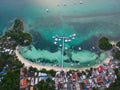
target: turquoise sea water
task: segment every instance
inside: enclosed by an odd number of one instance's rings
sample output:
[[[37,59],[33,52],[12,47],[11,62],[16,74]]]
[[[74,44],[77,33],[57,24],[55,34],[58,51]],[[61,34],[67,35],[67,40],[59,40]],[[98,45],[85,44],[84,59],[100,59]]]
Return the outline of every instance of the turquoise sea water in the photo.
[[[16,18],[20,18],[24,21],[25,29],[27,32],[31,33],[33,37],[33,41],[31,45],[27,47],[21,48],[20,52],[22,56],[32,61],[37,63],[57,65],[59,66],[61,63],[61,48],[58,46],[53,44],[54,40],[53,41],[52,36],[57,34],[60,35],[68,36],[73,33],[77,33],[76,39],[71,42],[66,44],[69,48],[69,49],[65,51],[64,62],[64,66],[70,66],[77,67],[88,66],[88,64],[92,65],[97,63],[105,58],[107,56],[103,53],[101,53],[97,47],[97,43],[98,39],[102,36],[106,36],[110,38],[112,40],[119,40],[120,36],[120,9],[119,4],[120,6],[120,1],[118,0],[83,0],[83,4],[80,4],[80,0],[19,0],[21,1],[15,0],[1,0],[0,3],[0,33],[2,34],[8,29],[15,19]],[[82,49],[82,51],[77,50],[80,46]],[[92,49],[93,45],[95,48],[95,50]],[[46,11],[48,8],[48,12]],[[80,66],[78,65],[80,62]]]

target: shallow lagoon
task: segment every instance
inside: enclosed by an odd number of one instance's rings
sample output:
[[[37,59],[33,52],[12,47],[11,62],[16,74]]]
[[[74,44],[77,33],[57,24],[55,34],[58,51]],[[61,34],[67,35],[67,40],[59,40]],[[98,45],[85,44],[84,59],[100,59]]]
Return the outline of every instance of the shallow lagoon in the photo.
[[[24,57],[32,61],[37,63],[57,65],[59,66],[61,63],[61,48],[53,44],[54,40],[53,41],[52,36],[57,34],[67,36],[72,35],[70,34],[75,33],[77,34],[76,39],[69,43],[66,43],[66,46],[70,48],[66,51],[64,58],[65,59],[64,66],[69,66],[78,67],[88,66],[88,64],[92,65],[97,64],[100,60],[102,61],[107,56],[103,53],[101,53],[97,47],[97,43],[98,39],[102,36],[106,36],[113,40],[118,40],[120,37],[120,18],[120,9],[119,4],[120,6],[120,1],[116,0],[83,0],[83,5],[82,3],[81,5],[79,0],[26,0],[22,1],[12,0],[3,0],[5,1],[0,1],[0,18],[1,16],[0,25],[0,30],[2,35],[13,22],[16,17],[20,18],[24,21],[25,25],[25,30],[33,35],[33,41],[31,45],[27,47],[22,48],[20,52]],[[80,52],[78,49],[80,46],[82,49]],[[92,49],[93,45],[95,48],[95,50]]]

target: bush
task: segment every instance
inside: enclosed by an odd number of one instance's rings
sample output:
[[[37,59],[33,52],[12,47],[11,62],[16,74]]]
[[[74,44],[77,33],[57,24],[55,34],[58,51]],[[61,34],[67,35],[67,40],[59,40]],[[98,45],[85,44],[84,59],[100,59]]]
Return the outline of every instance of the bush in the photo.
[[[20,75],[19,77],[19,71],[11,71],[7,73],[4,77],[2,81],[1,83],[0,81],[0,90],[18,90],[19,88],[19,82],[20,78],[19,80]]]
[[[19,31],[19,30],[22,31],[24,30],[24,27],[23,23],[20,19],[16,19],[14,23],[13,28],[14,30]]]
[[[56,71],[52,69],[47,72],[53,77],[55,77],[56,73]]]
[[[48,74],[47,73],[48,71],[44,68],[40,70],[40,72]]]
[[[120,51],[116,51],[113,55],[114,58],[120,60]]]
[[[51,78],[47,78],[46,81],[48,83],[49,83],[53,80]]]
[[[112,49],[112,44],[110,44],[108,39],[106,37],[102,37],[99,41],[99,48],[106,51]]]

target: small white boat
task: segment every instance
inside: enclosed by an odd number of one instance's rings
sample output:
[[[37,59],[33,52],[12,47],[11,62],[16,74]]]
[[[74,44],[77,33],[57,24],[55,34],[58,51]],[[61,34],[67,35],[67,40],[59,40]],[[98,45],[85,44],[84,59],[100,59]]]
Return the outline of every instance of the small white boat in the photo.
[[[73,64],[72,62],[71,66],[75,65]]]
[[[66,3],[64,3],[63,6],[66,6]]]
[[[77,49],[82,50],[82,48],[80,47]]]
[[[46,9],[46,12],[50,11],[48,10],[50,9]]]
[[[92,48],[93,49],[95,49],[94,45]]]
[[[80,1],[80,4],[83,4],[83,1]]]
[[[80,66],[80,63],[78,63],[78,66]]]

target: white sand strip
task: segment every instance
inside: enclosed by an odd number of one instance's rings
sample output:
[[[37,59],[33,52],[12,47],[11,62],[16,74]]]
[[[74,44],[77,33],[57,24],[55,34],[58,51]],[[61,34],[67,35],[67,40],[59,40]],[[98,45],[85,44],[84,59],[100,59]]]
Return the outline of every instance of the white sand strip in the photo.
[[[42,66],[42,65],[36,63],[31,62],[26,59],[20,55],[20,53],[19,53],[19,47],[16,47],[15,53],[19,60],[24,64],[24,66],[29,67],[31,66],[38,69],[39,71],[40,69],[45,68],[46,70],[51,70],[51,69],[54,69],[55,71],[60,71],[63,70],[66,71],[66,70],[80,70],[80,71],[84,71],[85,69],[89,69],[91,66],[90,67],[86,67],[86,68],[63,68],[63,69],[61,67],[55,67],[55,66]],[[96,68],[99,66],[104,63],[103,62],[105,63],[108,63],[109,62],[110,58],[108,57],[104,61],[97,65],[91,67]],[[108,55],[109,56],[109,55]]]

